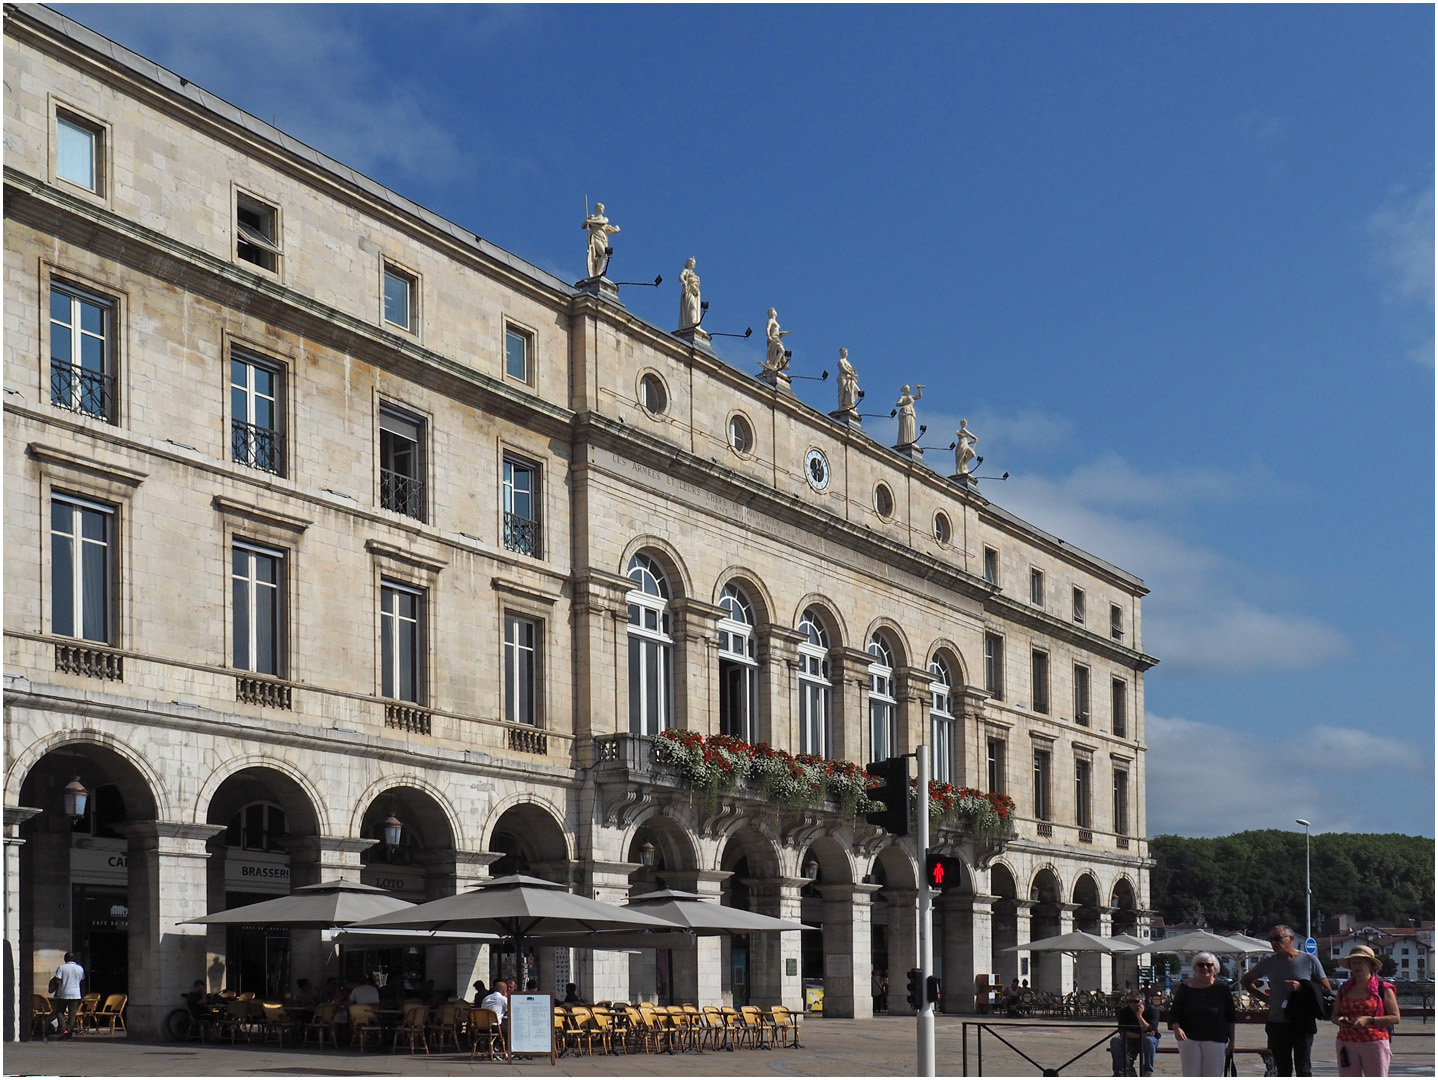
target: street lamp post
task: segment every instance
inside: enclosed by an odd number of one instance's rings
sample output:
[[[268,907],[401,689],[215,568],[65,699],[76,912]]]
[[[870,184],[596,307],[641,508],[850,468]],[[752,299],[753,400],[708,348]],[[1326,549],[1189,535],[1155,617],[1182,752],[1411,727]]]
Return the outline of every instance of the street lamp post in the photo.
[[[1305,829],[1305,938],[1311,938],[1311,873],[1310,850],[1310,821],[1303,819],[1295,819],[1297,824],[1302,825]]]

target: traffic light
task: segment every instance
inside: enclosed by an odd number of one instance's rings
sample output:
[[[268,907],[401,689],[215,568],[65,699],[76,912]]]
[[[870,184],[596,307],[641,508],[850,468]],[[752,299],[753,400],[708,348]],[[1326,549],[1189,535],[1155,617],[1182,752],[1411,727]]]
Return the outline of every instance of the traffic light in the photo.
[[[941,999],[941,980],[939,976],[931,975],[926,979],[926,1001],[930,1003],[939,1003]]]
[[[910,1007],[917,1011],[921,1009],[923,1002],[923,989],[921,985],[921,973],[918,968],[908,970],[907,977],[908,990],[907,995],[907,1000]]]
[[[942,891],[961,887],[964,880],[964,874],[962,861],[954,857],[928,853],[926,857],[926,882],[931,889]]]
[[[864,767],[867,773],[880,779],[883,783],[868,790],[869,799],[884,803],[883,809],[869,811],[865,815],[867,821],[897,836],[907,835],[910,831],[909,768],[907,757],[892,757],[880,762],[870,762]]]

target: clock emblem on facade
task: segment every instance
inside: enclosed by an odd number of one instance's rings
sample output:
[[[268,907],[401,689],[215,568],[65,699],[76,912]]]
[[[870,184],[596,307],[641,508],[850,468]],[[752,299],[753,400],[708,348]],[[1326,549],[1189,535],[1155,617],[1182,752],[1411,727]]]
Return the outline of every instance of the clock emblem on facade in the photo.
[[[806,455],[805,464],[806,477],[811,487],[817,491],[824,491],[828,486],[830,479],[829,463],[823,452],[818,449],[810,449]]]

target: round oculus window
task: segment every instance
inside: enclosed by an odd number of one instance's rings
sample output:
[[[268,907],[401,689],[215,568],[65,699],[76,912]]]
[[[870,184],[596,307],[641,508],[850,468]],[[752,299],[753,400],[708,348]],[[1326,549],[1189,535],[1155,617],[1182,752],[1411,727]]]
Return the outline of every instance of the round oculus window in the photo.
[[[892,516],[894,509],[894,502],[892,493],[888,486],[882,483],[877,486],[874,495],[874,505],[877,512],[881,517],[886,519]]]
[[[824,491],[830,483],[830,473],[829,464],[826,457],[820,449],[809,449],[805,459],[805,473],[807,481],[815,491]]]
[[[732,449],[741,454],[747,453],[753,448],[754,440],[752,428],[746,418],[740,415],[734,415],[729,422],[729,440]]]
[[[946,544],[950,541],[952,534],[951,524],[946,514],[941,511],[934,516],[934,537],[940,544]]]
[[[654,414],[661,414],[667,409],[667,394],[662,380],[656,374],[648,373],[641,378],[640,389],[641,403],[645,409]]]

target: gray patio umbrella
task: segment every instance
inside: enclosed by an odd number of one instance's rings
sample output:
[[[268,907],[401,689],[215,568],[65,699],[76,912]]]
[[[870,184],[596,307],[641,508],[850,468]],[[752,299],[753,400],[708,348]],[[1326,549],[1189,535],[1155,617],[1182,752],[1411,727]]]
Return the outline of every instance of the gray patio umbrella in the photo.
[[[1149,951],[1155,953],[1192,954],[1205,951],[1220,955],[1251,955],[1266,954],[1271,951],[1269,944],[1219,935],[1199,930],[1149,942]]]
[[[1115,934],[1109,939],[1115,943],[1129,946],[1134,953],[1152,952],[1152,943],[1128,934]]]
[[[1104,938],[1081,931],[1073,931],[1065,934],[1041,939],[1000,950],[1004,952],[1030,951],[1034,952],[1049,951],[1066,953],[1074,955],[1093,952],[1109,954],[1129,954],[1140,951],[1130,945],[1118,942],[1112,938]]]
[[[672,948],[693,944],[693,936],[714,936],[755,933],[800,931],[814,928],[802,923],[785,920],[719,904],[695,893],[676,890],[662,890],[631,897],[624,907],[630,910],[656,915],[684,928],[688,934],[682,935],[661,931],[602,935],[602,945],[579,935],[542,935],[546,945],[592,948]]]
[[[225,925],[232,924],[271,925],[292,928],[327,928],[345,925],[375,916],[414,907],[412,903],[393,896],[383,889],[345,880],[334,880],[299,888],[287,895],[214,913],[184,922],[195,924]]]
[[[518,874],[491,880],[465,892],[365,920],[356,926],[357,930],[402,928],[443,931],[466,931],[500,935],[511,942],[518,957],[525,939],[541,938],[547,940],[559,934],[599,935],[601,941],[605,932],[657,929],[677,932],[685,928],[660,916],[572,894],[561,884]],[[591,947],[604,947],[591,939],[585,939]]]

